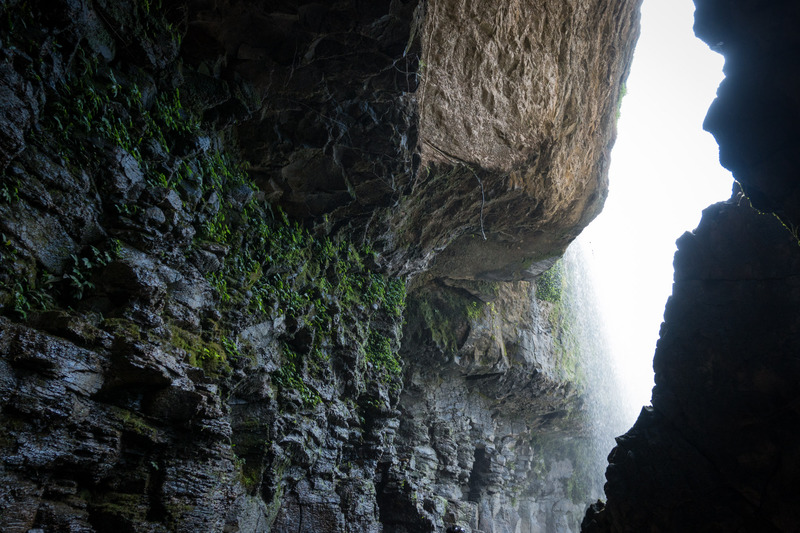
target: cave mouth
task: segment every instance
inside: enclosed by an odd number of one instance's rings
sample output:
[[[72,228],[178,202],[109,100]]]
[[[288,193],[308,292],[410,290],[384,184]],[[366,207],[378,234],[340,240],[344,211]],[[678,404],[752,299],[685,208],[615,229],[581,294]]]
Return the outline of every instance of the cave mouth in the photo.
[[[674,243],[683,233],[696,228],[705,207],[730,198],[732,177],[719,163],[717,144],[712,136],[702,129],[703,121],[722,78],[723,59],[693,34],[694,4],[688,0],[672,2],[644,2],[641,8],[641,31],[618,116],[618,131],[609,169],[609,196],[602,211],[572,245],[583,247],[609,338],[611,352],[620,375],[622,400],[628,428],[637,417],[642,405],[649,404],[653,380],[652,360],[666,301],[672,292]]]
[[[491,467],[491,458],[484,447],[479,447],[475,449],[474,458],[468,481],[467,501],[479,503],[484,490],[487,485]]]

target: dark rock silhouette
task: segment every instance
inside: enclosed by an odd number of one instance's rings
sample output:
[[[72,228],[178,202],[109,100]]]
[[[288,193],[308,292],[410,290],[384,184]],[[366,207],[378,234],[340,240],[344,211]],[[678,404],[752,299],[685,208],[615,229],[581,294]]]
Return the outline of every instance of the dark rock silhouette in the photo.
[[[798,38],[795,29],[800,20],[796,3],[696,0],[695,33],[725,57],[725,77],[704,124],[720,144],[720,160],[738,180],[731,200],[707,208],[697,229],[679,238],[673,292],[667,306],[654,361],[655,381],[651,404],[609,455],[606,490],[607,501],[591,506],[583,523],[584,532],[797,532],[796,510],[800,504],[800,492],[796,487],[800,466],[795,429],[800,421],[797,399],[800,293],[800,248],[797,237],[798,137],[793,122],[800,109],[796,100]]]

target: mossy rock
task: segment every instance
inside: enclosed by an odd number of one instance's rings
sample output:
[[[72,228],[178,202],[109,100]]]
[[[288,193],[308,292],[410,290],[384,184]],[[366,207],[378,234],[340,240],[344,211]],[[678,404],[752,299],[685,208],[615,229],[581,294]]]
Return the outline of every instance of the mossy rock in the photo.
[[[229,375],[232,369],[228,360],[228,350],[224,346],[223,337],[220,337],[220,342],[204,340],[200,335],[187,331],[171,324],[169,328],[171,335],[170,341],[174,347],[179,349],[187,354],[186,362],[195,367],[200,368],[210,375],[215,376]]]

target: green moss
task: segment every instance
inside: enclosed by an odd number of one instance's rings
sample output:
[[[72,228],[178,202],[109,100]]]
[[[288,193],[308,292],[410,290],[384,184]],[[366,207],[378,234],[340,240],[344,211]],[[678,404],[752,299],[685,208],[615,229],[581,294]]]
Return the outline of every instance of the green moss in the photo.
[[[365,354],[366,360],[379,370],[382,375],[389,377],[399,375],[402,369],[399,361],[392,348],[390,339],[377,331],[371,330],[365,346]]]
[[[174,519],[178,519],[184,515],[193,511],[197,508],[195,505],[183,503],[167,503],[164,507],[167,511],[170,516]]]
[[[584,369],[581,363],[581,345],[576,335],[577,329],[576,318],[573,313],[569,300],[566,266],[561,258],[553,266],[542,274],[536,281],[536,299],[552,304],[548,308],[548,319],[550,323],[556,358],[556,365],[560,372],[562,377],[576,385],[580,390],[586,387],[586,377]]]
[[[230,224],[225,234],[237,236],[230,243],[231,249],[222,270],[209,276],[209,280],[217,290],[223,304],[234,303],[238,306],[246,306],[253,316],[272,317],[282,315],[288,322],[295,323],[308,332],[308,343],[300,348],[286,347],[281,368],[272,377],[281,390],[296,390],[306,406],[314,406],[320,397],[303,381],[307,371],[322,376],[327,363],[325,354],[345,323],[357,342],[371,346],[367,338],[369,330],[359,325],[370,318],[358,316],[366,311],[384,313],[392,320],[399,320],[404,313],[406,292],[404,280],[382,275],[367,268],[365,258],[373,252],[366,246],[359,248],[348,242],[315,235],[296,223],[290,222],[285,214],[278,210],[275,217],[268,206],[252,202],[248,208],[248,224],[225,214],[224,224]],[[400,371],[395,355],[385,356],[381,351],[374,354],[378,372],[374,377],[381,380]]]
[[[456,328],[452,323],[452,319],[445,309],[441,309],[432,302],[427,300],[424,300],[419,303],[419,309],[432,339],[436,344],[440,348],[447,351],[455,351],[457,348]]]
[[[368,278],[363,285],[365,287],[363,299],[366,304],[377,307],[383,308],[391,316],[397,318],[401,317],[405,308],[406,289],[405,284],[402,279],[396,278],[387,278],[377,273],[370,273]]]
[[[586,376],[581,361],[581,347],[575,332],[575,319],[568,305],[563,302],[557,302],[551,309],[548,318],[550,322],[556,357],[556,365],[565,379],[571,382],[581,390],[586,387]]]
[[[583,390],[586,385],[586,378],[585,371],[581,362],[581,347],[575,333],[575,319],[567,306],[559,305],[551,312],[550,319],[553,326],[553,335],[556,357],[556,365],[565,379],[576,385],[579,390]]]
[[[476,301],[472,301],[467,305],[466,312],[466,316],[470,321],[474,321],[478,319],[482,313],[484,305],[482,302]]]
[[[246,489],[251,493],[257,489],[260,484],[262,476],[261,470],[257,468],[250,468],[242,467],[241,473],[240,480]]]
[[[117,337],[134,340],[141,340],[145,338],[146,334],[141,329],[139,325],[130,320],[122,318],[106,318],[102,324],[102,328]]]
[[[0,302],[7,313],[20,320],[27,320],[30,311],[44,311],[58,308],[60,304],[66,307],[83,298],[86,293],[95,288],[91,280],[94,270],[104,267],[117,257],[119,241],[112,240],[100,248],[91,245],[79,254],[71,254],[67,261],[63,275],[56,277],[29,261],[22,259],[8,238],[0,233]]]
[[[540,300],[548,301],[553,303],[557,303],[561,301],[566,282],[563,260],[560,259],[554,263],[552,267],[543,273],[536,280],[536,298]]]
[[[156,145],[161,153],[173,154],[176,140],[183,135],[200,132],[200,122],[183,106],[178,88],[160,93],[152,104],[147,104],[136,78],[147,79],[143,74],[125,75],[100,63],[96,57],[87,57],[80,47],[77,56],[82,64],[78,72],[73,72],[58,85],[56,93],[48,101],[43,127],[49,133],[65,159],[84,165],[92,165],[102,161],[110,146],[116,146],[133,156],[151,186],[173,188],[192,175],[200,160],[214,158],[205,153],[186,158],[166,175],[160,161],[151,159],[145,154],[153,151],[150,145]],[[100,138],[103,143],[89,142],[93,138]]]
[[[141,436],[153,442],[159,442],[159,430],[146,421],[142,416],[129,410],[114,406],[112,406],[109,411],[112,416],[122,423],[124,429]]]
[[[281,367],[272,374],[273,381],[280,389],[293,391],[300,397],[301,401],[305,407],[313,407],[322,402],[318,392],[313,388],[305,377],[306,373],[306,364],[301,355],[285,344],[282,351],[282,360]]]
[[[23,257],[9,237],[0,232],[0,312],[19,320],[27,320],[29,312],[51,309],[55,304],[51,293],[53,280],[45,271],[36,265],[32,259]]]
[[[622,102],[627,93],[627,87],[625,82],[623,82],[620,87],[616,108],[616,120],[618,121],[621,116],[621,112]]]
[[[201,368],[212,376],[228,375],[232,371],[228,357],[239,355],[238,349],[227,337],[221,336],[219,342],[206,340],[201,336],[187,331],[174,325],[169,325],[171,336],[170,340],[173,346],[182,350],[187,354],[187,362],[193,366]]]
[[[424,327],[439,348],[447,352],[454,352],[458,350],[464,333],[469,329],[471,323],[478,319],[487,305],[465,291],[441,288],[437,288],[415,300],[415,307]]]

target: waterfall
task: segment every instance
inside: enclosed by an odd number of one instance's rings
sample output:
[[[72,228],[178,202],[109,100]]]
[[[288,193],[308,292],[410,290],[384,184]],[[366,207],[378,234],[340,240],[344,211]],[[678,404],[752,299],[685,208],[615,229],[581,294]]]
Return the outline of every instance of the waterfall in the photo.
[[[595,290],[595,282],[591,268],[590,254],[579,238],[570,246],[565,255],[567,278],[566,300],[575,321],[579,347],[586,377],[586,390],[593,442],[598,463],[604,473],[607,456],[615,444],[614,438],[626,431],[632,423],[631,412],[637,412],[642,407],[631,405],[614,356],[605,317]]]
[[[578,239],[568,249],[556,268],[559,272],[561,290],[558,335],[564,359],[574,360],[576,367],[572,377],[582,388],[585,401],[584,414],[588,428],[588,438],[585,442],[586,451],[580,455],[580,464],[573,465],[582,477],[581,497],[588,503],[604,497],[603,488],[607,456],[615,444],[614,438],[627,430],[633,422],[632,414],[640,409],[641,405],[631,405],[614,358],[602,308],[596,294],[590,254]]]

